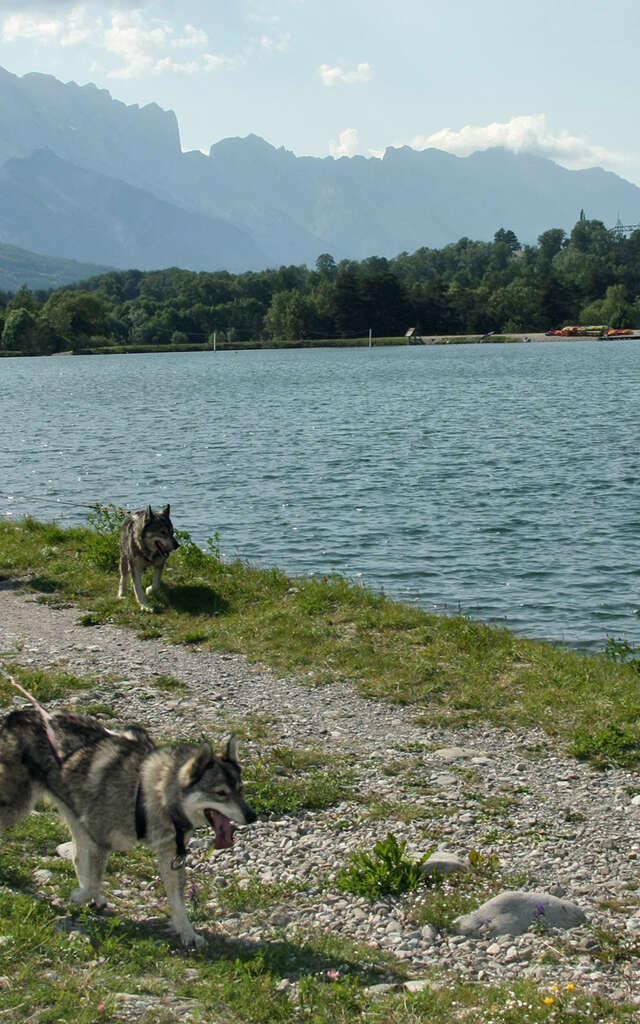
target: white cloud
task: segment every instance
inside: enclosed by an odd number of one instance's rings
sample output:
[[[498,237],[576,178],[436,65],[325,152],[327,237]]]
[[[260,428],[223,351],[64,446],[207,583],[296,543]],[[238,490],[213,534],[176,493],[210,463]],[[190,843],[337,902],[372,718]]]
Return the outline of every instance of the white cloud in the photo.
[[[56,42],[62,46],[78,45],[88,40],[101,23],[89,17],[84,6],[76,6],[65,17],[51,17],[35,11],[31,14],[23,12],[9,15],[4,21],[2,29],[2,39],[6,42],[14,42],[22,39],[44,42]]]
[[[202,55],[202,69],[206,71],[214,72],[218,71],[233,70],[239,67],[243,62],[241,58],[229,57],[222,55],[217,55],[206,53]]]
[[[564,131],[554,135],[548,128],[545,114],[516,116],[506,123],[495,122],[485,126],[466,126],[457,130],[443,129],[429,135],[417,134],[410,142],[412,147],[419,150],[431,147],[438,148],[459,156],[465,156],[477,151],[499,146],[517,153],[530,153],[551,159],[573,169],[578,169],[596,165],[624,163],[623,156],[591,143],[587,140]]]
[[[370,81],[373,76],[373,70],[370,64],[366,62],[358,63],[356,70],[348,71],[339,66],[331,66],[326,64],[322,64],[319,69],[319,74],[324,85],[328,87],[331,87],[337,84],[361,84]]]
[[[286,52],[289,48],[291,40],[291,33],[282,33],[278,35],[273,35],[263,34],[257,42],[259,48],[262,52],[269,53],[281,53]]]
[[[331,155],[335,157],[352,156],[358,153],[360,145],[358,129],[348,128],[339,133],[338,140],[329,140],[329,151]]]
[[[191,25],[185,25],[183,31],[184,34],[180,37],[171,41],[171,45],[178,48],[199,47],[208,45],[208,37],[206,32]]]
[[[56,3],[57,13],[49,15],[37,11],[14,13],[7,16],[2,25],[2,40],[8,43],[24,40],[55,43],[61,46],[76,46],[88,43],[112,56],[115,65],[106,71],[107,78],[116,79],[133,79],[144,75],[208,73],[235,68],[241,61],[207,52],[208,36],[204,30],[191,24],[178,28],[166,21],[148,16],[139,7],[135,9],[120,0],[115,0],[108,16],[104,18],[89,14],[86,5],[65,6]],[[191,59],[175,60],[175,50],[195,52]]]

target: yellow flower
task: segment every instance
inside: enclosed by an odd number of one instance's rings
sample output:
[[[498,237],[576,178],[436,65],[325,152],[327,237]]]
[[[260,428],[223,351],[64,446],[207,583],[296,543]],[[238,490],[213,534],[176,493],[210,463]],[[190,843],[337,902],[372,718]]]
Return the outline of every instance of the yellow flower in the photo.
[[[549,997],[545,997],[544,1002],[547,1005],[552,1005],[555,1003],[555,999],[553,997],[547,996]]]
[[[575,990],[575,984],[573,983],[568,983],[566,986],[567,990],[570,991],[571,991]]]

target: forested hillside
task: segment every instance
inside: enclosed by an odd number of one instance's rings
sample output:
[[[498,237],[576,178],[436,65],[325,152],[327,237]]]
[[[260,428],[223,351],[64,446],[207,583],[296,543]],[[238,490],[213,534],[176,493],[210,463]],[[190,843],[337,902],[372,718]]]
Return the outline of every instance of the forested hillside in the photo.
[[[499,229],[490,243],[464,239],[440,249],[422,248],[390,259],[374,257],[359,262],[344,260],[338,263],[327,253],[317,259],[314,270],[298,265],[234,275],[228,272],[194,272],[173,268],[156,272],[113,271],[53,292],[34,292],[25,286],[12,295],[0,294],[1,349],[6,352],[32,354],[126,346],[164,346],[212,344],[214,334],[220,344],[256,340],[291,340],[344,338],[403,335],[410,325],[427,335],[546,331],[568,322],[604,323],[611,327],[632,327],[640,323],[640,230],[627,237],[607,229],[602,222],[581,217],[568,237],[560,227],[544,231],[535,246],[521,246],[512,230]]]

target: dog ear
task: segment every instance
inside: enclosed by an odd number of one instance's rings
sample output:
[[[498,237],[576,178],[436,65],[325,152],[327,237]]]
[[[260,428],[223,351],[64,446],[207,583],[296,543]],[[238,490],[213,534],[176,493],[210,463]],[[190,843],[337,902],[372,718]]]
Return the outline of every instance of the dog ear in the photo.
[[[159,513],[161,517],[163,517],[168,518],[170,514],[170,504],[166,504]]]
[[[146,524],[152,520],[153,516],[153,512],[151,506],[152,505],[148,505],[144,513],[144,523]]]
[[[223,741],[222,754],[223,759],[232,761],[234,763],[239,766],[237,744],[237,739],[235,735],[231,735]]]
[[[213,756],[210,744],[205,742],[199,749],[181,768],[179,773],[180,783],[185,787],[194,784],[204,773],[211,761]]]

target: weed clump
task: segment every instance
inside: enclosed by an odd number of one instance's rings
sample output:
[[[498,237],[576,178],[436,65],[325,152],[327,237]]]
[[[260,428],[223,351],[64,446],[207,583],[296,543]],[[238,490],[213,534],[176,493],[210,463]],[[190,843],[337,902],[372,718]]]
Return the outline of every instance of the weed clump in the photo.
[[[386,839],[377,841],[371,854],[365,851],[358,851],[352,855],[349,865],[340,871],[337,877],[337,883],[340,889],[364,897],[371,902],[386,896],[395,896],[415,891],[421,883],[427,880],[422,866],[433,850],[430,850],[417,861],[413,861],[405,856],[406,841],[398,842],[393,834],[388,833]]]

